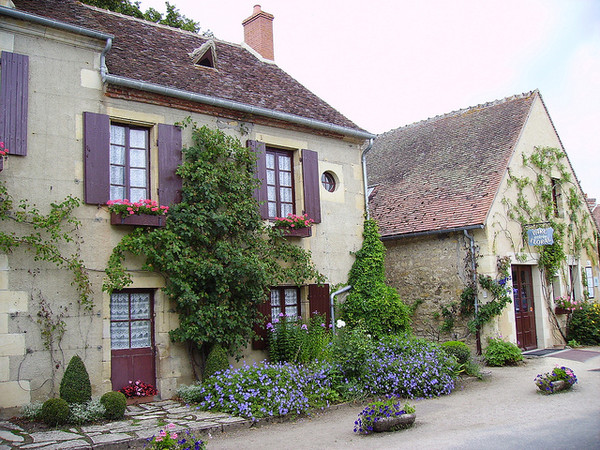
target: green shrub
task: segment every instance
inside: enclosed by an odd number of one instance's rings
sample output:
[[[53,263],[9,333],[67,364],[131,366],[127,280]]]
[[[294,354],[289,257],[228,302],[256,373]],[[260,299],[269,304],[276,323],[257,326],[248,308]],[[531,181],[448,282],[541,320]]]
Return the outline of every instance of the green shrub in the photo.
[[[568,326],[568,340],[575,340],[577,343],[585,345],[600,345],[600,304],[588,302],[582,302],[579,309],[575,309],[571,315]]]
[[[207,379],[217,372],[223,371],[229,368],[229,363],[226,351],[224,350],[222,346],[218,344],[214,344],[211,349],[207,357],[205,366],[204,370],[203,379]]]
[[[66,369],[60,384],[60,397],[70,403],[88,403],[91,399],[91,385],[88,373],[83,362],[79,356],[75,355],[71,359]]]
[[[463,365],[470,361],[471,357],[471,353],[469,348],[464,342],[458,341],[448,341],[441,344],[443,350],[448,354],[452,356],[456,357],[459,364]]]
[[[86,403],[74,403],[70,405],[70,412],[69,423],[79,425],[98,421],[104,418],[106,409],[98,398],[95,398]]]
[[[518,362],[524,360],[520,349],[515,344],[505,341],[500,338],[488,338],[488,346],[484,353],[484,359],[489,366],[495,366],[516,365]]]
[[[111,420],[118,420],[123,419],[127,403],[127,400],[124,394],[120,392],[116,391],[106,392],[100,399],[100,403],[101,402],[105,409],[104,417]]]
[[[41,420],[41,413],[43,402],[37,401],[30,404],[23,406],[22,411],[22,416],[32,421],[37,420]]]
[[[360,327],[352,329],[344,326],[333,339],[331,352],[333,361],[340,366],[341,371],[349,378],[357,378],[364,374],[366,367],[366,361],[375,350],[376,346],[372,336],[368,334]]]
[[[295,317],[288,317],[284,314],[279,317],[274,319],[272,323],[267,324],[269,348],[269,357],[272,362],[289,362],[303,364],[308,363],[317,359],[321,359],[327,354],[327,346],[330,341],[330,335],[323,315],[316,315],[312,317],[308,324],[301,323],[303,322]]]
[[[67,423],[69,419],[70,413],[69,405],[66,400],[59,398],[53,398],[46,401],[42,406],[41,415],[43,422],[51,426],[55,426]]]

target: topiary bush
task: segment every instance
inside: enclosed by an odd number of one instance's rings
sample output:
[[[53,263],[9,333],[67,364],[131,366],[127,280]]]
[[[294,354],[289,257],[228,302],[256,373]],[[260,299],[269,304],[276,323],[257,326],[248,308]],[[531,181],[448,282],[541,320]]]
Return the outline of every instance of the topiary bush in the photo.
[[[217,372],[223,371],[229,368],[229,363],[226,351],[224,349],[220,344],[214,344],[209,353],[206,362],[203,377],[203,379],[207,379]]]
[[[516,365],[518,362],[523,360],[522,352],[515,344],[505,341],[500,338],[488,338],[488,346],[484,352],[484,359],[489,366],[495,366]]]
[[[41,418],[43,422],[51,426],[55,426],[67,423],[70,415],[70,409],[67,401],[61,398],[53,398],[48,400],[43,404],[41,412]]]
[[[104,394],[100,399],[100,401],[106,410],[104,414],[105,418],[111,420],[119,420],[123,418],[126,409],[127,401],[126,397],[123,393],[116,391],[112,391]]]
[[[71,359],[66,369],[60,384],[60,397],[70,403],[85,403],[91,401],[91,385],[88,373],[82,360],[78,355],[74,355]]]
[[[588,302],[583,302],[579,304],[579,309],[575,309],[571,315],[568,326],[568,340],[575,340],[578,344],[591,345],[600,345],[600,304]]]
[[[471,357],[471,353],[469,348],[464,342],[458,341],[448,341],[441,344],[443,350],[448,354],[457,358],[458,363],[462,365],[466,364],[470,361]]]

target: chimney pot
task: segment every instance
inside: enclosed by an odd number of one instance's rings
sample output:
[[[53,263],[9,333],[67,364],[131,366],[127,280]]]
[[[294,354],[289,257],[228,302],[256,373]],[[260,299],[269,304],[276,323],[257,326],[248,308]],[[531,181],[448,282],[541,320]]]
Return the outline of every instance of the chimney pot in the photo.
[[[242,22],[244,29],[244,42],[260,54],[264,58],[270,60],[274,60],[273,27],[273,22],[274,16],[261,10],[261,5],[254,5],[253,14]]]

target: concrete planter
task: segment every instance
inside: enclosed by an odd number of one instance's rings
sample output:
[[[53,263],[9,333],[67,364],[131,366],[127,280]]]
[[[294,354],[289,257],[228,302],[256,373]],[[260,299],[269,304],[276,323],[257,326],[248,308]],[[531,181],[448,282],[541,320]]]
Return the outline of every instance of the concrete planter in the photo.
[[[373,424],[373,431],[378,432],[394,431],[399,428],[407,428],[413,425],[416,418],[416,414],[404,414],[400,416],[390,417],[386,417],[379,420]]]

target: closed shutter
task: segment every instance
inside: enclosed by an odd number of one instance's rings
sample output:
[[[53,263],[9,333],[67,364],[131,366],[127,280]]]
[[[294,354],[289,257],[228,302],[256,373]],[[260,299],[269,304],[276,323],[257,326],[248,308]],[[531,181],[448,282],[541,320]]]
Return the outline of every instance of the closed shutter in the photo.
[[[182,161],[181,147],[182,147],[181,129],[177,126],[164,124],[158,124],[158,164],[159,178],[158,183],[159,203],[162,205],[168,205],[181,202],[182,179],[175,173]]]
[[[27,152],[27,127],[28,105],[28,85],[29,63],[28,56],[3,51],[0,56],[1,73],[0,86],[0,137],[11,155],[18,155],[25,156]]]
[[[108,115],[86,112],[84,112],[84,166],[85,188],[85,203],[92,204],[105,204],[110,198],[110,121]]]
[[[325,315],[327,324],[331,324],[331,312],[329,292],[329,284],[318,285],[312,283],[309,287],[309,292],[308,297],[309,301],[310,315],[313,316],[315,312],[318,314]]]
[[[259,211],[262,219],[269,219],[267,200],[266,168],[266,145],[262,142],[251,140],[247,140],[247,147],[251,149],[257,156],[257,164],[255,174],[260,183],[260,184],[254,193],[254,197],[259,203]]]
[[[318,165],[318,153],[311,150],[303,149],[302,152],[303,190],[304,188],[304,214],[307,214],[309,219],[311,219],[316,223],[321,223],[320,192],[320,185]]]
[[[254,325],[254,331],[261,339],[253,339],[252,344],[252,348],[256,350],[263,350],[267,348],[268,344],[267,335],[268,331],[266,328],[266,324],[271,321],[271,303],[269,298],[266,301],[258,305],[258,312],[261,318],[261,322]]]

